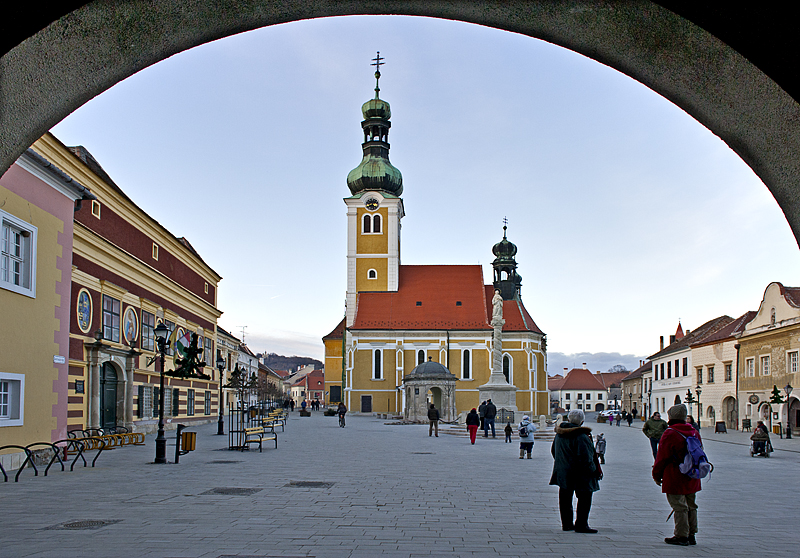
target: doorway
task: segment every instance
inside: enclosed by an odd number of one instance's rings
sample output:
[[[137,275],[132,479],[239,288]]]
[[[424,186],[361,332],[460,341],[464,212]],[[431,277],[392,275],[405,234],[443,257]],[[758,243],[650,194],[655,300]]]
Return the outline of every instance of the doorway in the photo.
[[[100,426],[104,429],[114,428],[117,424],[117,386],[118,384],[116,371],[114,367],[111,363],[107,362],[101,366],[100,389]]]
[[[727,429],[732,430],[737,428],[738,420],[736,409],[736,400],[732,397],[726,397],[723,401],[722,406],[723,410],[723,414]]]
[[[431,387],[427,394],[428,408],[432,402],[439,411],[442,412],[442,390],[438,387]]]
[[[361,395],[361,408],[360,412],[365,413],[372,413],[372,395]]]

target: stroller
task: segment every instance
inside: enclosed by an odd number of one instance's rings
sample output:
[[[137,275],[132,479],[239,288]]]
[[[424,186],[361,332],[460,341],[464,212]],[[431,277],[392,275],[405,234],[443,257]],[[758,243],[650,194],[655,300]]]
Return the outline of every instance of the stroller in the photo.
[[[756,429],[751,438],[750,456],[753,457],[760,456],[769,458],[771,453],[774,451],[768,433],[762,430]]]

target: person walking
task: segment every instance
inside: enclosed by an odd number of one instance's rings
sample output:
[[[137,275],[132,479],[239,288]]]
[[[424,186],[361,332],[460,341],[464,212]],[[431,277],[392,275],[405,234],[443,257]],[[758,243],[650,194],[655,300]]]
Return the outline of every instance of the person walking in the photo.
[[[654,412],[651,418],[646,421],[642,429],[643,432],[649,439],[654,460],[657,454],[659,442],[660,439],[667,427],[667,422],[661,419],[661,416],[659,412]]]
[[[622,416],[619,412],[617,412],[615,417],[616,421],[616,426],[619,427],[621,422]]]
[[[633,426],[632,425],[633,419],[633,415],[630,413],[628,413],[626,417],[627,422],[629,427]]]
[[[614,415],[613,412],[610,412],[609,415],[609,419],[608,417],[609,422],[609,426],[613,426]]]
[[[494,439],[496,437],[495,426],[495,419],[497,412],[497,407],[493,404],[491,399],[488,399],[486,403],[485,415],[484,420],[484,437],[488,437],[488,433],[489,427],[491,427],[492,435]]]
[[[638,412],[636,408],[634,406],[634,409],[632,411],[633,420],[635,420]]]
[[[435,430],[435,437],[438,437],[438,424],[440,417],[439,411],[436,408],[434,403],[431,403],[427,413],[430,424],[429,425],[429,438]]]
[[[582,425],[584,421],[584,412],[579,409],[572,409],[568,415],[568,420],[555,427],[556,435],[550,450],[554,458],[554,469],[549,484],[559,486],[559,507],[562,526],[562,530],[567,531],[573,530],[578,533],[597,533],[597,530],[589,527],[588,522],[593,492],[599,490],[599,481],[602,477],[602,471],[595,457],[595,449],[591,439],[591,429]],[[577,498],[577,511],[573,522],[573,493]]]
[[[295,407],[295,401],[292,399],[290,399],[290,408],[291,412],[293,412]]]
[[[697,522],[697,514],[696,493],[701,490],[701,481],[690,477],[679,470],[679,464],[683,463],[687,450],[686,438],[694,437],[701,441],[700,433],[686,422],[687,410],[684,404],[672,406],[668,411],[669,424],[661,437],[655,462],[652,469],[652,478],[661,487],[674,514],[674,536],[664,539],[667,544],[686,546],[696,544]]]
[[[485,419],[486,405],[486,401],[482,401],[478,408],[478,412],[480,420],[480,429],[482,430],[484,429]]]
[[[512,441],[512,437],[513,429],[511,426],[510,422],[506,422],[508,423],[504,429],[505,437],[505,443],[511,443]]]
[[[520,453],[519,458],[523,459],[526,452],[528,459],[532,459],[532,451],[534,444],[534,434],[538,427],[530,421],[530,417],[528,415],[524,415],[522,420],[519,424],[518,431],[520,438]]]
[[[471,444],[475,444],[477,433],[480,423],[480,418],[476,409],[474,407],[468,414],[466,418],[466,425],[468,433],[470,438]]]
[[[606,450],[606,441],[602,432],[598,436],[595,446],[595,450],[601,464],[605,464],[605,458],[604,458]]]

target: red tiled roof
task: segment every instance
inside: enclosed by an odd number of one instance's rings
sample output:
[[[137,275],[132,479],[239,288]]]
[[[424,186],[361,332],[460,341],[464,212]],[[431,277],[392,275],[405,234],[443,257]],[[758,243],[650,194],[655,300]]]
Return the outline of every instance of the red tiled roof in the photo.
[[[589,369],[577,368],[571,370],[566,376],[560,390],[600,390],[604,391],[606,389],[594,374],[593,375]]]
[[[548,378],[547,386],[549,391],[556,391],[561,390],[565,379],[562,376],[558,375]]]
[[[758,312],[754,311],[748,311],[737,319],[732,321],[718,331],[696,343],[692,344],[693,347],[703,345],[715,343],[731,338],[736,334],[744,331],[746,324],[753,320]]]
[[[800,307],[800,288],[794,287],[786,287],[779,283],[781,293],[790,305],[796,307]]]
[[[601,373],[599,372],[596,376],[600,382],[606,388],[610,387],[619,386],[621,381],[630,374],[630,371],[624,371],[620,372],[611,372]]]
[[[398,292],[363,292],[358,295],[355,321],[351,329],[358,330],[378,329],[383,330],[435,330],[439,329],[462,330],[483,330],[492,329],[489,323],[493,285],[483,285],[482,267],[478,265],[400,265]],[[527,331],[542,333],[520,300],[504,301],[504,331]],[[342,338],[338,328],[324,339]]]
[[[355,321],[351,329],[357,330],[370,329],[396,330],[443,329],[464,330],[489,329],[481,265],[409,265],[400,267],[398,292],[363,292],[358,295]]]
[[[505,321],[503,328],[503,332],[518,331],[529,331],[537,333],[543,333],[535,323],[520,300],[512,300],[503,302],[503,318]],[[494,295],[494,285],[485,285],[486,292],[485,297],[487,301],[487,315],[492,315],[491,300]]]
[[[328,334],[322,338],[323,342],[329,340],[333,340],[340,339],[341,341],[344,329],[345,319],[343,318],[335,328]]]
[[[652,366],[652,362],[648,360],[638,368],[623,379],[622,381],[636,379],[642,377],[643,373],[649,370],[651,370]]]

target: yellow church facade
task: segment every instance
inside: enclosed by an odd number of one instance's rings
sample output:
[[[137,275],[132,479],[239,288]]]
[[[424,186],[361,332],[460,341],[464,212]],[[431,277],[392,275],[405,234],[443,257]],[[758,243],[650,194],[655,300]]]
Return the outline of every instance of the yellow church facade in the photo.
[[[516,410],[536,414],[547,414],[549,397],[546,382],[546,338],[523,305],[520,294],[521,278],[516,272],[516,247],[505,238],[494,246],[494,282],[486,285],[481,265],[402,265],[400,255],[401,221],[404,216],[402,175],[389,161],[388,134],[391,114],[388,102],[379,98],[379,89],[376,84],[376,96],[362,106],[364,138],[362,163],[347,176],[351,196],[344,199],[347,210],[347,305],[344,319],[323,340],[325,347],[325,388],[329,404],[344,401],[350,412],[402,414],[407,396],[402,381],[417,365],[430,360],[444,365],[455,377],[455,403],[458,414],[480,405],[479,387],[488,382],[492,365],[492,297],[497,289],[503,297],[502,373],[516,389]]]

